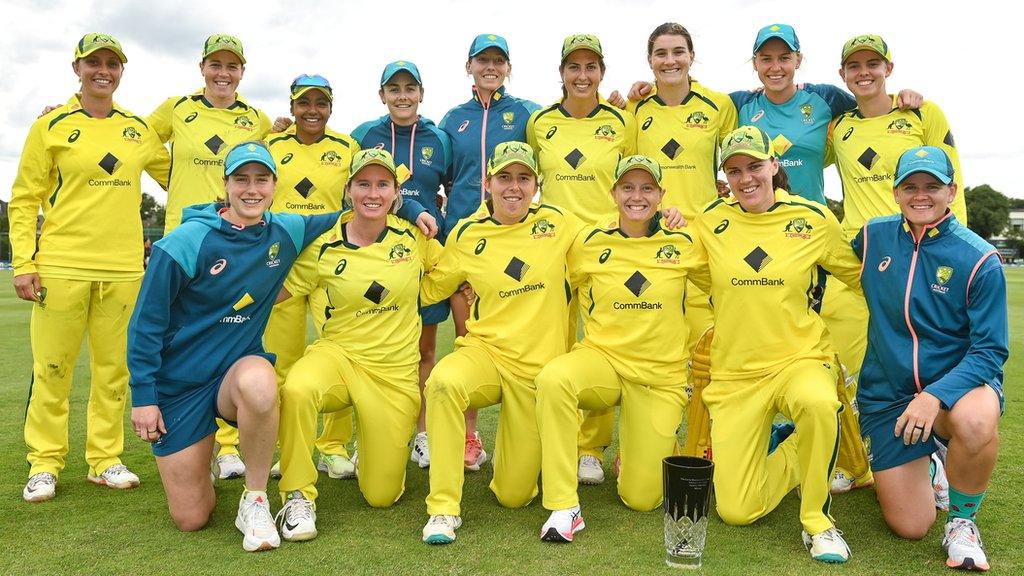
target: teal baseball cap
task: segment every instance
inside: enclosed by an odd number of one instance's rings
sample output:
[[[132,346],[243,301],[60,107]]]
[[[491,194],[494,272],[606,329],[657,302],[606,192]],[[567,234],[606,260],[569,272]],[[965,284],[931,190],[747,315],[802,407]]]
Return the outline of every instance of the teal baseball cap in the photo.
[[[933,176],[945,185],[950,184],[953,180],[955,170],[951,161],[945,151],[940,148],[932,146],[920,146],[906,150],[900,157],[897,164],[894,182],[894,187],[898,186],[907,178],[915,173],[924,172]]]
[[[326,96],[329,101],[333,101],[332,89],[328,80],[323,76],[316,74],[302,74],[294,79],[290,86],[291,100],[296,100],[309,91],[314,89],[319,90]]]
[[[382,74],[380,82],[380,87],[386,85],[392,78],[396,74],[402,71],[408,72],[418,84],[422,85],[421,76],[417,66],[412,62],[404,60],[399,60],[387,64]]]
[[[491,34],[481,34],[476,36],[471,44],[468,57],[471,58],[492,47],[497,48],[503,52],[507,58],[510,56],[507,42],[505,38],[499,35]]]
[[[254,162],[264,165],[276,176],[276,164],[271,154],[264,143],[259,141],[248,141],[239,144],[232,148],[228,153],[225,160],[225,177],[229,176],[239,169],[243,165]]]
[[[754,55],[760,50],[764,43],[773,38],[777,38],[783,41],[789,48],[795,52],[800,52],[800,44],[794,28],[790,25],[786,24],[771,24],[760,29],[756,37],[753,48]]]

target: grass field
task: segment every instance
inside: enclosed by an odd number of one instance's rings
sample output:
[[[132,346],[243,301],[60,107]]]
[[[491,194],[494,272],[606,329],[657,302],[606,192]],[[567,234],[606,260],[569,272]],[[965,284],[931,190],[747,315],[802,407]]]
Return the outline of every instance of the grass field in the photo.
[[[89,377],[85,350],[76,367],[71,410],[71,451],[54,500],[39,504],[23,503],[20,494],[28,473],[22,432],[31,365],[28,337],[29,305],[14,298],[9,271],[0,273],[0,489],[0,516],[3,520],[0,575],[43,574],[383,574],[519,574],[673,574],[662,562],[662,514],[631,512],[618,501],[613,482],[580,488],[587,528],[572,545],[551,545],[538,540],[539,528],[548,515],[537,500],[521,510],[502,509],[487,489],[491,468],[467,475],[463,513],[465,524],[453,546],[429,547],[420,542],[420,530],[427,518],[423,501],[428,490],[427,473],[409,464],[406,494],[393,508],[373,510],[362,500],[355,482],[332,480],[321,474],[318,517],[319,538],[305,544],[285,543],[277,552],[245,554],[233,524],[242,481],[218,482],[218,505],[210,526],[198,533],[180,534],[170,521],[150,448],[128,433],[123,461],[143,479],[140,488],[123,493],[88,484],[83,453],[85,409]],[[836,498],[832,511],[854,552],[851,561],[841,568],[813,563],[801,544],[795,491],[769,516],[751,527],[731,528],[712,517],[703,572],[710,574],[917,574],[947,572],[940,544],[942,522],[937,522],[926,540],[912,543],[897,540],[886,530],[870,488]],[[1024,375],[1024,268],[1008,270],[1012,352],[1006,371],[1006,414],[1001,423],[1002,446],[998,466],[980,518],[994,574],[1022,574],[1024,553],[1017,545],[1024,532],[1024,421],[1019,382]],[[497,409],[481,411],[481,428],[486,447],[492,445]],[[439,347],[442,354],[451,350],[451,325],[442,327]]]

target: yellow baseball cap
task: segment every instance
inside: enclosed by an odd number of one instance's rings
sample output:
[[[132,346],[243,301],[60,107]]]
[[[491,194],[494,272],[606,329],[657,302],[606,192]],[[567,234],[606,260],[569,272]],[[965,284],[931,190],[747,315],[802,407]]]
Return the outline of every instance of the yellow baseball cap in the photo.
[[[399,170],[395,163],[393,156],[386,150],[375,148],[369,148],[357,152],[353,157],[350,169],[350,180],[354,178],[359,171],[369,165],[378,165],[383,167],[389,171],[396,179],[400,184],[406,179],[399,176]]]
[[[597,54],[599,58],[603,58],[603,53],[601,44],[597,36],[590,34],[574,34],[566,37],[563,42],[561,58],[563,62],[573,52],[583,49],[591,50]]]
[[[202,58],[205,59],[215,52],[225,50],[233,53],[238,56],[243,65],[247,62],[244,56],[242,43],[237,37],[225,34],[213,34],[206,39],[203,50]]]
[[[127,59],[118,40],[111,35],[99,33],[89,33],[84,35],[76,46],[75,55],[76,60],[87,56],[100,49],[107,49],[115,53],[118,57],[122,64],[127,63]]]
[[[619,179],[628,171],[636,169],[641,169],[647,172],[652,176],[659,187],[662,185],[662,171],[659,163],[646,156],[640,155],[635,155],[622,158],[617,165],[615,175],[617,184]]]
[[[499,144],[495,147],[493,156],[489,161],[487,167],[487,174],[490,175],[496,174],[509,165],[517,163],[526,166],[535,176],[539,175],[539,169],[537,163],[536,156],[532,147],[526,143],[513,141],[503,143]]]
[[[721,167],[725,164],[726,160],[735,155],[740,154],[763,160],[767,160],[776,156],[775,150],[772,142],[765,133],[755,126],[742,126],[729,133],[722,146]]]
[[[845,63],[849,56],[858,51],[867,50],[874,52],[881,56],[887,61],[892,61],[892,54],[887,44],[880,35],[869,34],[867,35],[861,35],[851,38],[844,44],[842,52],[841,64]]]

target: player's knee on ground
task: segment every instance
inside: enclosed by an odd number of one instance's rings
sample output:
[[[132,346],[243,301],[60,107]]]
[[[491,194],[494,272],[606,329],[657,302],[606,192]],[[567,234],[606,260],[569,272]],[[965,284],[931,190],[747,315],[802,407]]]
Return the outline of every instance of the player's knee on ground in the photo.
[[[914,541],[924,539],[927,535],[936,518],[936,513],[933,506],[927,510],[922,510],[920,514],[908,514],[892,510],[883,509],[883,516],[891,531],[900,538]]]
[[[365,500],[371,507],[378,508],[387,508],[393,506],[402,495],[404,491],[402,483],[384,483],[380,482],[368,483],[360,482],[360,490]]]
[[[493,490],[497,499],[502,506],[508,508],[518,508],[526,506],[532,501],[536,494],[536,490],[535,486],[526,485],[529,483],[522,483],[522,485],[517,485],[505,484],[497,486]]]
[[[757,520],[762,516],[760,503],[747,503],[737,496],[727,495],[716,493],[716,509],[721,520],[727,525],[742,526],[751,524]]]
[[[178,510],[170,509],[172,519],[176,526],[180,531],[187,532],[198,531],[208,524],[213,509],[205,509],[201,506],[194,506]]]
[[[662,504],[662,489],[660,482],[656,485],[637,483],[631,483],[627,486],[620,482],[618,488],[618,493],[620,498],[625,505],[631,509],[642,512],[648,512],[656,509]]]

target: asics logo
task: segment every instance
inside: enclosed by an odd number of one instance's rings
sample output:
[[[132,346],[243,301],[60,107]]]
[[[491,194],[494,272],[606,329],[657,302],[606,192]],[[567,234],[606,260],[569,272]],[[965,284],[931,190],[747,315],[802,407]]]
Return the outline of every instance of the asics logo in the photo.
[[[751,118],[751,122],[756,122],[761,119],[764,115],[765,114],[764,110],[761,110]]]
[[[892,260],[890,256],[885,256],[881,261],[878,266],[878,272],[884,272],[888,268]]]
[[[469,120],[465,120],[459,127],[457,131],[460,133],[464,132],[468,127],[470,122]]]
[[[223,258],[216,261],[214,265],[210,269],[210,275],[217,275],[226,268],[227,263],[226,259]]]

